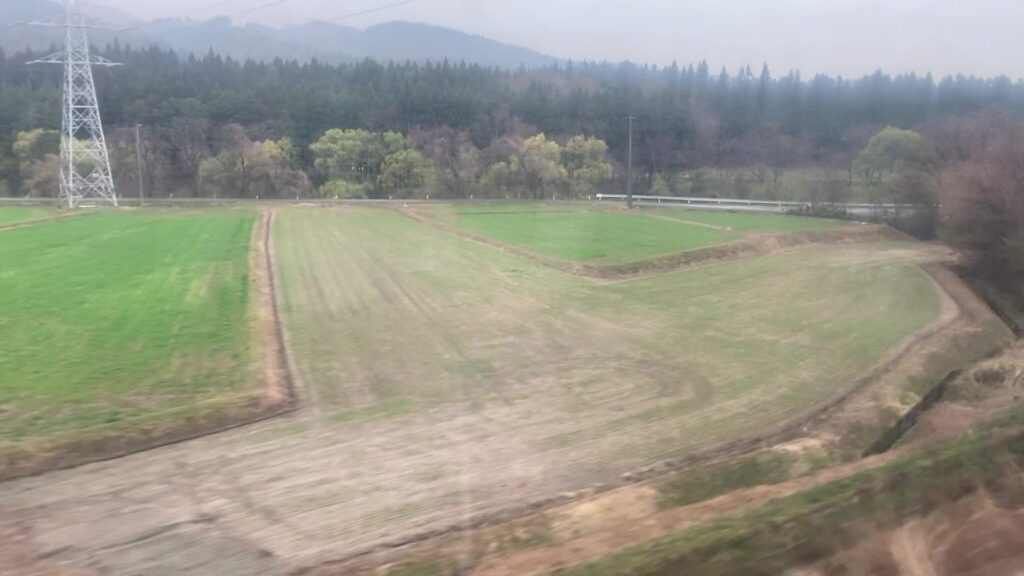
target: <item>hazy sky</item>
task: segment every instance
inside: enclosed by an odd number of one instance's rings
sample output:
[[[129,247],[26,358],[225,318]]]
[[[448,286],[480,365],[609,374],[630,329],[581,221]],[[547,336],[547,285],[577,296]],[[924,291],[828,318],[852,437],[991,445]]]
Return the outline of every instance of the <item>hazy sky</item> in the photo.
[[[914,71],[939,75],[954,73],[1024,77],[1024,0],[416,0],[409,4],[339,22],[359,28],[390,20],[405,20],[438,24],[532,48],[557,57],[596,60],[627,60],[664,64],[677,60],[682,64],[705,59],[715,68],[725,65],[731,72],[746,63],[757,69],[766,60],[776,75],[797,67],[806,75],[820,72],[857,76],[880,68],[892,72]],[[267,7],[237,18],[276,26],[337,17],[399,0],[284,0],[281,5]],[[116,7],[145,18],[184,16],[201,7],[217,4],[217,0],[82,0]],[[194,19],[236,14],[274,0],[222,0],[223,5],[194,13]]]

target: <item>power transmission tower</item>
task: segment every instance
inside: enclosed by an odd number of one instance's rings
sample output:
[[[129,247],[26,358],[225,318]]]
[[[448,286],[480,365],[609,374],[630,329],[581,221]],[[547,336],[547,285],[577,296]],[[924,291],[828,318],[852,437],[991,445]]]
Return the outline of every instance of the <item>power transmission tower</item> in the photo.
[[[70,208],[76,208],[83,200],[94,200],[118,206],[100,114],[93,75],[93,66],[110,67],[120,65],[103,58],[90,55],[88,36],[89,28],[77,7],[77,0],[64,0],[65,14],[64,23],[31,22],[30,25],[63,27],[65,31],[65,46],[62,51],[41,59],[33,61],[28,64],[62,64],[64,68],[60,190],[61,200]]]

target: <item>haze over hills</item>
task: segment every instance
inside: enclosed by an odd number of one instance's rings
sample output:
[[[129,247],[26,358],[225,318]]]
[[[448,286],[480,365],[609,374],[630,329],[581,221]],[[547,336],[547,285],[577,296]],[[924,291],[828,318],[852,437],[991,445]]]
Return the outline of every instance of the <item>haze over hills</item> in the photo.
[[[238,59],[272,60],[276,58],[307,60],[314,58],[331,63],[360,60],[368,58],[384,61],[440,61],[465,62],[504,68],[543,66],[557,62],[556,58],[528,49],[438,26],[408,22],[388,22],[363,30],[326,22],[313,22],[299,26],[279,29],[254,24],[236,25],[228,18],[220,17],[205,21],[166,19],[144,23],[121,11],[105,7],[87,7],[87,15],[94,23],[135,29],[124,31],[94,31],[93,41],[98,44],[110,43],[115,37],[122,43],[136,46],[155,44],[185,53],[204,54],[210,50]],[[17,26],[0,27],[0,48],[10,52],[29,48],[44,50],[61,41],[60,29]],[[62,12],[59,5],[48,0],[5,0],[0,5],[0,22],[59,18]]]

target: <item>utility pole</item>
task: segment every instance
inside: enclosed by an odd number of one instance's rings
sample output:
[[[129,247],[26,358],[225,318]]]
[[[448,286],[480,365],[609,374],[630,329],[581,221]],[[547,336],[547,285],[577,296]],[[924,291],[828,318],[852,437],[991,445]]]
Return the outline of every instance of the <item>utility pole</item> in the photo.
[[[62,202],[69,208],[76,208],[83,200],[92,199],[118,206],[96,93],[93,72],[95,66],[110,67],[120,65],[103,58],[91,56],[87,31],[91,26],[87,25],[78,10],[76,0],[64,0],[65,14],[63,23],[31,22],[25,24],[40,26],[63,27],[65,34],[64,50],[28,64],[62,64],[64,68],[60,193]]]
[[[633,193],[633,180],[632,171],[633,149],[633,123],[636,118],[633,116],[627,116],[629,127],[628,131],[629,135],[627,170],[627,205],[630,210],[634,208]]]
[[[144,203],[143,164],[141,154],[141,124],[137,123],[135,128],[136,150],[139,196],[139,206],[142,207]]]

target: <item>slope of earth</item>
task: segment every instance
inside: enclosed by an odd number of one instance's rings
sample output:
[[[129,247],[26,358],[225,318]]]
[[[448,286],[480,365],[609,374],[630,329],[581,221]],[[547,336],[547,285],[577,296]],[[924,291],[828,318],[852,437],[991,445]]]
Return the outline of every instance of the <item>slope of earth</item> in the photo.
[[[1003,483],[998,492],[982,491],[945,505],[927,514],[912,519],[893,529],[881,529],[855,546],[813,566],[793,571],[798,576],[828,576],[834,574],[885,574],[895,576],[1004,576],[1024,573],[1024,486],[1019,480]]]
[[[848,476],[770,501],[761,506],[682,529],[642,545],[616,552],[592,563],[554,572],[567,576],[691,574],[731,574],[742,575],[787,574],[810,576],[851,574],[965,576],[969,574],[998,575],[1018,574],[1024,565],[1021,531],[1024,526],[1024,485],[1019,478],[1024,464],[1024,446],[1019,407],[1013,416],[937,448],[900,457]],[[804,568],[794,568],[817,560],[822,564]]]
[[[254,355],[248,330],[249,283],[247,261],[254,214],[241,212],[213,212],[189,214],[108,213],[44,223],[0,232],[0,342],[0,465],[17,468],[36,452],[46,452],[62,440],[79,441],[91,435],[121,434],[182,420],[217,403],[240,403],[259,381],[253,377]]]
[[[0,485],[0,534],[14,534],[0,550],[0,558],[46,573],[47,565],[78,566],[83,574],[116,573],[273,574],[496,518],[498,513],[607,481],[649,463],[770,431],[832,399],[881,362],[893,347],[936,320],[939,291],[915,263],[928,257],[928,248],[912,244],[849,245],[726,263],[636,281],[602,284],[565,274],[525,258],[427,227],[392,212],[367,209],[292,209],[278,214],[275,251],[285,322],[306,409],[300,415],[117,460]]]
[[[0,206],[0,228],[21,222],[25,222],[49,217],[54,215],[54,211],[43,208],[23,206]]]

